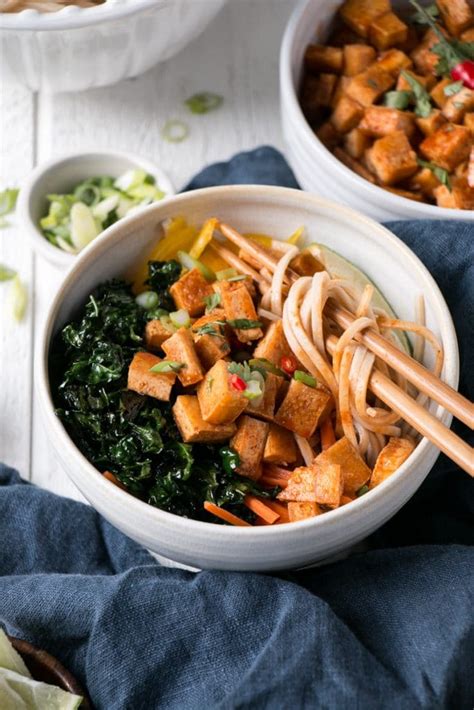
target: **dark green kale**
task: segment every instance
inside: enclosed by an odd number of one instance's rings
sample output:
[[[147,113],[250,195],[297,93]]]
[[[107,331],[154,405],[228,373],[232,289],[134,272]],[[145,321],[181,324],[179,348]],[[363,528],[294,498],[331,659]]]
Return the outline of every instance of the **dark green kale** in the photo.
[[[175,310],[174,302],[169,292],[169,288],[175,281],[179,279],[182,269],[181,265],[175,260],[167,261],[148,261],[149,277],[146,283],[158,296],[158,302],[156,307],[170,311]]]

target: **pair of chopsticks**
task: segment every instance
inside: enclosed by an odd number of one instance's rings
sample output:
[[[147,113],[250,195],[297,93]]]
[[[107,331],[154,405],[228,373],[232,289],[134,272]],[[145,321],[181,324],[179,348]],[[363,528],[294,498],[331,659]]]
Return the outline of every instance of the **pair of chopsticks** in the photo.
[[[369,386],[372,392],[403,419],[470,475],[474,477],[474,450],[430,412],[408,395],[378,369],[374,368],[369,381]],[[411,357],[398,349],[386,338],[372,329],[368,329],[357,335],[355,339],[432,400],[442,406],[455,417],[471,428],[474,429],[474,405]],[[266,248],[255,242],[246,238],[230,226],[220,222],[218,229],[221,234],[263,266],[259,272],[222,245],[212,241],[212,246],[230,265],[253,278],[264,292],[271,286],[271,275],[275,269],[278,261]],[[348,328],[354,321],[356,316],[330,300],[326,306],[326,314],[342,328]],[[300,277],[288,267],[286,273],[287,285],[292,283]],[[327,343],[329,353],[333,351],[337,340],[336,336],[329,336]]]

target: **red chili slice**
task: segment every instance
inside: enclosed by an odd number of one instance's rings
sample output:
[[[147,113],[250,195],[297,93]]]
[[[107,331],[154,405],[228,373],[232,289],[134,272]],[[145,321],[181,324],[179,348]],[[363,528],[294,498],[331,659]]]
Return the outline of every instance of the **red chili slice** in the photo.
[[[282,370],[290,376],[294,373],[298,366],[297,359],[292,356],[283,356],[280,361],[280,366]]]
[[[470,60],[464,60],[455,66],[451,71],[451,77],[456,81],[462,81],[463,85],[468,88],[474,89],[474,61]]]
[[[247,386],[246,382],[236,374],[232,374],[230,380],[230,384],[234,389],[238,391],[242,391],[246,390]]]

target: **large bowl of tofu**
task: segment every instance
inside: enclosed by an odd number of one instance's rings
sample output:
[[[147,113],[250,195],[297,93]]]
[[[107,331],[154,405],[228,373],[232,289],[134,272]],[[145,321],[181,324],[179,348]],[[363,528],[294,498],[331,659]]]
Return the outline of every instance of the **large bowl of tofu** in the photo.
[[[443,377],[450,386],[457,387],[458,355],[455,333],[447,305],[427,269],[405,245],[387,229],[354,210],[299,190],[275,187],[238,185],[218,187],[181,194],[115,223],[81,253],[65,277],[50,308],[42,333],[38,356],[36,376],[45,429],[64,470],[92,506],[111,523],[157,556],[192,568],[261,571],[304,567],[344,554],[389,519],[409,500],[432,468],[439,452],[427,439],[421,439],[412,454],[382,483],[349,503],[327,512],[287,524],[237,527],[192,519],[165,511],[134,496],[111,481],[83,455],[56,412],[51,355],[57,333],[79,313],[98,286],[116,278],[127,278],[163,238],[163,228],[176,216],[192,225],[201,225],[212,216],[245,234],[271,235],[275,240],[285,240],[304,225],[304,244],[321,243],[383,287],[385,299],[401,319],[412,319],[417,295],[424,294],[426,325],[438,336],[445,353]],[[129,387],[165,400],[163,393],[149,390],[146,380],[159,358],[148,352],[139,352],[129,370]],[[213,387],[211,397],[198,396],[202,419],[208,410],[214,412],[223,404],[228,374],[222,359],[210,367],[216,384],[224,371],[224,385]],[[181,406],[174,413],[183,436],[202,425],[207,433],[211,429],[188,405],[192,397],[180,397]],[[242,417],[241,457],[259,434],[266,435],[267,425],[255,418],[255,427],[247,427],[250,416]],[[301,407],[291,404],[291,427],[307,425],[312,416],[311,402],[301,399]],[[267,322],[260,355],[270,359],[282,332]],[[436,406],[432,409],[449,425],[450,417]],[[428,348],[423,361],[429,367],[434,363]],[[178,299],[183,281],[173,287],[173,295]],[[174,360],[170,338],[165,352]],[[187,281],[197,276],[191,271],[181,277]],[[187,306],[194,289],[186,288]],[[280,408],[293,392],[291,385]],[[310,392],[316,397],[321,393],[316,389]],[[161,333],[149,332],[150,339]]]
[[[443,56],[440,34],[452,45],[464,43],[472,54],[474,38],[474,13],[468,0],[440,0],[428,10],[417,11],[408,1],[388,0],[329,0],[323,3],[312,0],[301,0],[290,18],[281,47],[280,65],[281,113],[289,160],[299,182],[304,189],[351,206],[378,220],[409,219],[474,219],[474,93],[471,80],[458,80]],[[430,19],[436,23],[435,28],[429,25]]]

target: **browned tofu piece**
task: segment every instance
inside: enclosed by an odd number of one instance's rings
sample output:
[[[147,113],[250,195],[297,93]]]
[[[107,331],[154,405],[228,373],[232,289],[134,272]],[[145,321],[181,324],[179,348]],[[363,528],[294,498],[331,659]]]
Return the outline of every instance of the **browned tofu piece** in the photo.
[[[451,35],[458,36],[463,32],[474,25],[474,14],[468,0],[437,0],[437,6],[444,24]]]
[[[212,295],[213,291],[212,287],[204,278],[199,270],[195,268],[186,273],[176,282],[170,287],[169,291],[173,298],[178,309],[186,309],[192,317],[200,316],[204,311],[205,307],[204,298]]]
[[[399,49],[393,48],[381,53],[377,60],[377,65],[388,73],[397,77],[402,70],[406,70],[412,66],[412,60],[404,52]]]
[[[336,129],[340,133],[346,133],[356,126],[357,126],[364,113],[363,107],[356,101],[348,96],[343,95],[339,100],[335,107],[330,119]]]
[[[451,191],[446,186],[441,185],[434,190],[436,200],[439,207],[470,210],[474,210],[474,188],[468,184],[467,178],[457,177],[451,178]]]
[[[447,123],[433,133],[425,138],[419,146],[420,151],[425,158],[452,173],[456,166],[468,158],[472,144],[472,140],[469,131],[465,126],[461,126],[450,123]]]
[[[345,165],[365,179],[372,183],[376,182],[374,177],[371,173],[362,163],[355,159],[354,159],[347,153],[343,150],[338,147],[333,150],[335,156]]]
[[[430,96],[434,102],[439,108],[443,108],[448,99],[448,98],[444,92],[444,90],[448,85],[452,83],[452,80],[447,78],[441,80],[434,86],[430,92]]]
[[[288,481],[288,486],[277,495],[278,500],[285,501],[310,502],[316,503],[316,472],[314,467],[301,466],[294,469]]]
[[[409,185],[410,189],[421,192],[422,194],[431,199],[434,199],[434,190],[440,185],[439,181],[431,170],[427,168],[421,168],[410,180]]]
[[[414,134],[415,128],[415,117],[413,113],[383,106],[371,106],[365,108],[364,115],[359,125],[359,129],[368,136],[379,138],[390,134],[396,131],[402,131],[409,138]]]
[[[299,96],[301,108],[305,116],[309,122],[315,122],[321,116],[321,105],[320,100],[321,98],[319,88],[319,77],[309,74],[306,72],[302,79]],[[336,75],[327,75],[331,77]]]
[[[341,136],[330,121],[327,121],[318,128],[315,133],[317,137],[328,150],[330,150],[339,144],[341,140]]]
[[[274,418],[277,396],[284,378],[272,373],[267,373],[264,386],[264,394],[261,402],[256,406],[254,401],[250,400],[246,409],[248,413],[260,418],[270,421],[273,421]]]
[[[212,323],[216,323],[216,327],[215,328],[216,332],[220,332],[219,323],[216,322],[220,321],[225,322],[225,313],[223,308],[218,307],[213,309],[211,313],[206,314],[195,320],[191,327],[193,333],[197,333],[199,329]]]
[[[354,496],[357,492],[369,479],[371,475],[371,471],[362,458],[347,438],[343,437],[337,441],[330,447],[316,457],[315,462],[316,466],[325,466],[328,464],[337,464],[341,466],[342,475],[344,483],[344,494],[348,496]]]
[[[263,458],[264,462],[270,463],[287,465],[296,461],[298,454],[294,437],[292,433],[286,429],[270,422],[269,429],[264,451]]]
[[[287,392],[275,416],[275,422],[307,439],[314,433],[320,421],[324,419],[332,409],[333,403],[331,394],[322,386],[311,387],[292,378]]]
[[[160,320],[157,319],[148,321],[145,327],[145,342],[147,349],[154,351],[161,349],[163,342],[173,335],[173,331],[166,328]]]
[[[474,42],[474,24],[473,26],[466,30],[460,35],[460,39],[465,42]]]
[[[471,149],[466,172],[466,179],[469,187],[474,188],[474,145]]]
[[[472,147],[470,155],[469,160],[459,164],[456,168],[453,174],[457,177],[462,177],[467,178],[468,176],[468,171],[469,163],[471,163],[473,159],[473,157],[474,147]]]
[[[464,117],[463,123],[466,128],[470,131],[471,136],[474,136],[474,113],[466,113]]]
[[[298,274],[302,276],[313,276],[314,274],[325,270],[323,264],[307,249],[303,249],[290,261],[290,267]]]
[[[402,43],[398,43],[398,48],[409,55],[419,44],[419,39],[417,30],[414,25],[408,25],[408,31],[406,40]]]
[[[376,58],[376,52],[374,48],[368,45],[360,44],[348,44],[343,47],[344,69],[344,75],[349,77],[354,76],[366,69]]]
[[[395,78],[375,63],[363,72],[349,79],[349,81],[345,89],[346,94],[362,105],[367,106],[371,105],[377,101],[387,91],[395,84]]]
[[[254,303],[246,287],[239,282],[227,282],[223,281],[220,286],[222,304],[227,321],[231,321],[241,319],[257,321],[258,319]],[[263,334],[260,327],[245,329],[235,329],[238,339],[244,343],[260,339]]]
[[[278,320],[270,324],[263,338],[257,345],[254,352],[254,358],[262,358],[268,360],[280,368],[281,358],[285,356],[292,356],[292,352],[289,346],[284,333],[282,320]]]
[[[384,185],[383,189],[404,198],[409,199],[414,201],[423,202],[423,195],[419,192],[397,188],[385,186]]]
[[[199,336],[194,336],[195,349],[204,370],[210,369],[219,359],[228,357],[230,350],[230,346],[226,338],[221,335],[204,334]]]
[[[430,114],[426,117],[416,117],[415,121],[417,126],[425,136],[430,135],[439,129],[442,125],[446,123],[446,120],[439,109],[433,109]]]
[[[403,22],[392,12],[388,12],[374,19],[369,28],[369,39],[371,43],[377,47],[380,51],[401,43],[407,40],[408,36],[408,26]]]
[[[449,121],[453,123],[462,123],[465,115],[474,111],[474,90],[464,87],[454,95],[448,98],[442,109],[442,115]]]
[[[374,467],[370,481],[369,488],[372,489],[381,483],[394,473],[403,463],[414,450],[414,444],[407,439],[391,437],[378,456]]]
[[[230,384],[230,379],[231,375],[228,371],[228,363],[221,359],[216,362],[213,366],[205,375],[204,379],[199,384],[197,388],[197,395],[203,419],[212,424],[221,424],[234,422],[247,406],[248,399],[244,397],[242,392],[235,390]]]
[[[204,375],[204,371],[202,367],[195,348],[193,338],[190,329],[180,328],[178,331],[163,343],[162,348],[166,355],[168,360],[177,362],[184,363],[184,367],[179,370],[177,375],[183,386],[187,386],[195,384],[203,379]]]
[[[375,141],[372,147],[368,152],[371,166],[372,164],[380,181],[386,185],[392,185],[414,174],[418,169],[417,157],[415,152],[411,147],[406,135],[401,131],[396,131],[389,135]]]
[[[260,421],[247,415],[242,415],[237,422],[237,431],[230,441],[230,447],[238,453],[240,459],[240,463],[237,472],[242,476],[256,480],[260,477],[262,471],[261,466],[269,425],[265,422]]]
[[[338,74],[342,72],[343,66],[343,52],[341,48],[311,44],[306,49],[304,57],[304,63],[307,70],[314,74],[318,74],[322,72]]]
[[[431,48],[440,41],[438,37],[433,31],[432,29],[429,29],[424,36],[422,42],[412,51],[410,55],[415,67],[417,73],[424,75],[436,75],[436,67],[439,61],[439,56],[431,51]]]
[[[289,522],[296,522],[320,515],[322,512],[316,503],[306,502],[288,502],[288,512]]]
[[[230,439],[234,434],[236,430],[236,423],[229,423],[217,425],[205,422],[202,418],[198,400],[196,396],[192,395],[179,395],[172,409],[174,419],[184,442],[189,443],[198,443],[221,442]]]
[[[337,104],[341,97],[345,95],[345,91],[348,85],[352,78],[346,76],[342,76],[338,78],[335,90],[333,93],[331,103],[332,108],[335,108]]]
[[[390,0],[346,0],[339,11],[340,15],[347,26],[363,37],[368,38],[370,26],[376,18],[390,11],[391,7]]]
[[[128,389],[143,395],[147,395],[163,401],[169,401],[172,388],[176,378],[176,373],[156,373],[150,372],[150,369],[161,361],[161,358],[146,352],[139,352],[135,354],[128,371],[128,381],[127,385]]]
[[[344,139],[344,150],[353,158],[357,160],[361,158],[370,145],[370,139],[363,131],[356,127],[347,134]]]
[[[316,91],[314,95],[314,101],[318,106],[327,107],[331,106],[332,97],[337,84],[337,77],[335,74],[321,73],[317,81]]]
[[[317,503],[333,509],[339,507],[344,486],[342,468],[340,464],[327,463],[323,465],[314,463],[314,467],[316,471],[316,501]]]
[[[423,76],[415,73],[405,68],[404,71],[419,83],[423,86],[429,90],[431,88],[429,85],[433,78],[429,76]],[[396,89],[398,91],[411,91],[411,87],[404,75],[400,73],[397,80]]]

